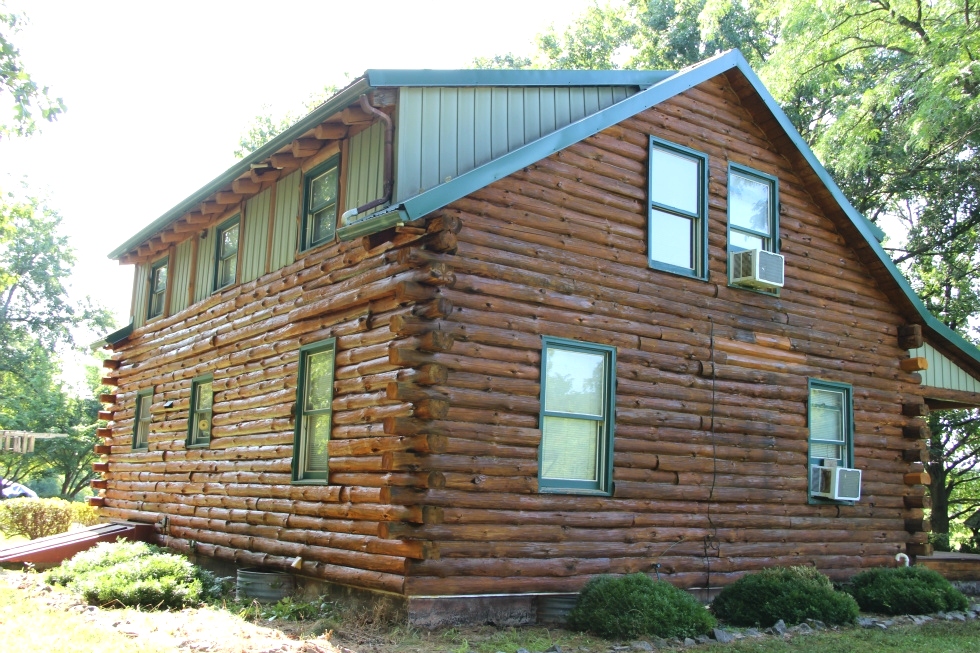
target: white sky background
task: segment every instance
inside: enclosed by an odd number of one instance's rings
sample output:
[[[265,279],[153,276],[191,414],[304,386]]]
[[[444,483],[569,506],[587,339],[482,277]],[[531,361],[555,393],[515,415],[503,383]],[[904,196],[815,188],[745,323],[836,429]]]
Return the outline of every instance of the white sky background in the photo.
[[[591,4],[591,0],[496,0],[491,3],[441,0],[281,2],[169,1],[165,3],[49,0],[6,0],[7,9],[28,17],[28,23],[12,38],[30,75],[67,104],[67,112],[31,137],[0,142],[0,188],[11,189],[23,178],[59,214],[78,259],[71,281],[73,297],[90,296],[116,313],[119,326],[128,323],[133,269],[108,260],[107,253],[235,163],[232,153],[251,118],[270,109],[276,115],[297,109],[310,94],[329,84],[343,85],[369,68],[468,68],[474,57],[508,53],[531,54],[535,36],[553,24],[560,30]]]

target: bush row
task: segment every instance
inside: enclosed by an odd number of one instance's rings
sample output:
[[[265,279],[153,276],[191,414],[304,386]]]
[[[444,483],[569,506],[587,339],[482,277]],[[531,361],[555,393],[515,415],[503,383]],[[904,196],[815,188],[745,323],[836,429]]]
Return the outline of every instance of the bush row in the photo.
[[[57,498],[16,498],[0,501],[0,531],[9,537],[22,536],[32,539],[53,535],[68,531],[75,524],[86,526],[98,523],[98,513],[95,508],[84,503],[72,502]]]

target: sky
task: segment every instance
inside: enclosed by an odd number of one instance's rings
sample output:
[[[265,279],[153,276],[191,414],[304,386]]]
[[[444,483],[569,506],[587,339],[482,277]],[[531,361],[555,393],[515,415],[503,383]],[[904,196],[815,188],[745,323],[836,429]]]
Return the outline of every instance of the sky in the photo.
[[[217,1],[120,2],[63,0],[0,0],[8,10],[26,16],[28,21],[12,39],[30,76],[67,104],[67,112],[28,138],[0,141],[0,188],[9,189],[25,183],[63,218],[63,229],[78,257],[69,291],[74,298],[89,296],[116,313],[118,325],[128,324],[133,270],[106,258],[111,250],[234,164],[233,150],[253,117],[266,112],[277,116],[300,107],[308,96],[332,83],[340,87],[370,68],[467,68],[475,57],[506,53],[531,54],[535,36],[553,25],[560,30],[591,4],[593,0],[497,0],[490,2],[399,0],[294,2]]]

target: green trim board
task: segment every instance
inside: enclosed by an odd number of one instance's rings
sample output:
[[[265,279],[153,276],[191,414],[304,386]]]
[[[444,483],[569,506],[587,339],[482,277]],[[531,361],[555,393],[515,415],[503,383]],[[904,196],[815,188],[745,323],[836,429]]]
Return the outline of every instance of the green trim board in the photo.
[[[651,136],[649,140],[648,153],[650,164],[648,168],[648,215],[647,240],[648,264],[651,268],[700,279],[707,279],[707,262],[708,240],[707,228],[708,204],[708,155],[692,149]],[[693,195],[679,195],[685,185],[692,186]]]
[[[808,378],[807,424],[808,428],[808,465],[824,465],[829,459],[839,467],[855,468],[854,447],[854,428],[853,387],[848,384]],[[812,504],[837,503],[854,503],[847,501],[835,501],[812,495],[813,490],[809,485],[811,476],[808,472],[808,501]],[[834,410],[839,411],[839,417],[834,415]]]
[[[150,427],[152,420],[151,408],[154,389],[152,387],[138,392],[136,398],[136,405],[134,417],[134,425],[132,439],[132,450],[144,450],[148,449],[148,439]]]
[[[545,336],[542,341],[539,427],[541,431],[538,466],[539,492],[612,495],[613,447],[615,423],[616,367],[616,348],[610,346]]]
[[[187,448],[206,448],[210,446],[213,411],[213,377],[210,373],[197,377],[192,380],[187,432],[185,443]]]
[[[329,477],[329,443],[332,427],[332,407],[336,346],[336,338],[301,346],[299,354],[297,396],[292,467],[292,482],[326,484]]]

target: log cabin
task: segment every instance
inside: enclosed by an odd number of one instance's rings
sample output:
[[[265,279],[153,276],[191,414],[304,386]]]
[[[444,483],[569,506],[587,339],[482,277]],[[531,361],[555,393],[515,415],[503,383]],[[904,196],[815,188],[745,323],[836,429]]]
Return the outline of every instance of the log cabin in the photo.
[[[431,623],[434,614],[514,623],[553,609],[596,574],[650,573],[691,591],[711,591],[750,571],[776,565],[812,565],[836,579],[891,562],[897,553],[928,554],[926,421],[929,409],[980,405],[980,353],[930,315],[879,243],[884,234],[851,206],[739,52],[733,51],[680,71],[372,70],[115,249],[110,257],[135,268],[131,324],[107,337],[105,427],[92,500],[107,518],[153,523],[159,543],[197,556],[264,568],[399,597],[416,623]]]

